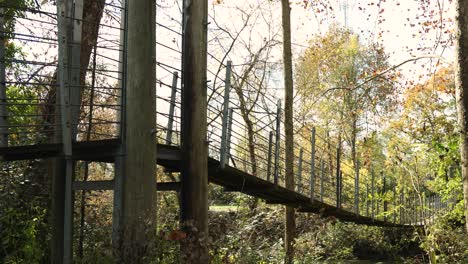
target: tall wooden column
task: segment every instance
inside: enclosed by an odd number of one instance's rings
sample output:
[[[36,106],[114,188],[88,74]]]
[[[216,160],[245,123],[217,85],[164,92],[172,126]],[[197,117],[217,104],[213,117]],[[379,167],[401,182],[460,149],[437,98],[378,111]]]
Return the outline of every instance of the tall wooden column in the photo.
[[[208,263],[209,256],[206,241],[208,231],[207,216],[208,209],[207,198],[208,171],[207,164],[208,147],[206,139],[207,121],[207,29],[207,0],[184,0],[183,7],[183,47],[182,70],[182,104],[181,147],[182,160],[181,177],[181,227],[187,234],[187,238],[181,243],[181,263]]]
[[[125,119],[125,145],[123,165],[123,182],[122,231],[122,262],[127,263],[142,263],[142,258],[152,249],[148,247],[154,238],[156,222],[156,139],[155,135],[156,123],[155,111],[156,107],[155,90],[155,1],[141,0],[127,1],[127,45],[126,64]]]

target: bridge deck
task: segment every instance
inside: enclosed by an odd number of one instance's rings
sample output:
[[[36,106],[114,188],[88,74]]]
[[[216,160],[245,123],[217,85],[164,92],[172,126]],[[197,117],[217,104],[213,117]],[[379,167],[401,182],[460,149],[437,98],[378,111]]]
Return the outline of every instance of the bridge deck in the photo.
[[[225,187],[226,191],[237,191],[255,197],[263,199],[268,203],[287,205],[297,208],[301,212],[309,212],[319,214],[323,216],[333,216],[340,220],[360,224],[376,226],[415,227],[411,225],[394,224],[390,222],[374,219],[353,213],[319,201],[311,199],[299,193],[274,184],[274,183],[261,179],[235,168],[228,166],[224,169],[219,169],[219,161],[210,157],[208,163],[209,177],[209,181],[215,184]],[[120,141],[116,139],[111,140],[104,140],[74,143],[72,159],[79,160],[105,162],[113,162],[114,158],[118,153]],[[42,159],[60,156],[62,148],[61,144],[40,144],[36,145],[0,148],[0,157],[5,161],[36,159]],[[158,153],[157,164],[177,172],[180,168],[180,148],[173,146],[158,144]]]

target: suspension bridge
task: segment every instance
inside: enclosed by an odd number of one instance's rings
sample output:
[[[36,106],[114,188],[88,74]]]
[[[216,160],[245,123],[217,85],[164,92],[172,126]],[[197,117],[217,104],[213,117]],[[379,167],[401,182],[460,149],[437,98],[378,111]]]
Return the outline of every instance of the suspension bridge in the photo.
[[[118,215],[122,201],[122,173],[117,161],[124,155],[122,148],[127,139],[124,134],[126,118],[127,41],[126,2],[106,0],[103,9],[103,18],[97,21],[87,21],[83,16],[83,1],[76,0],[73,10],[49,3],[34,7],[2,6],[0,11],[0,154],[3,162],[45,159],[62,157],[71,162],[64,185],[65,199],[64,208],[65,248],[71,248],[73,219],[74,191],[112,190],[114,194],[114,225],[118,224]],[[318,126],[295,131],[295,190],[285,188],[285,151],[284,118],[281,100],[259,87],[254,97],[259,98],[253,106],[245,105],[246,95],[235,90],[240,88],[233,80],[240,79],[240,66],[208,52],[208,63],[218,67],[208,67],[207,102],[208,181],[224,187],[225,192],[239,192],[262,199],[267,203],[293,206],[300,212],[332,216],[340,220],[366,225],[410,228],[421,226],[450,206],[450,202],[435,195],[421,198],[390,181],[391,173],[375,172],[360,167],[360,162],[349,155],[347,144],[335,144]],[[181,16],[174,19],[162,19],[160,14],[156,21],[156,47],[156,114],[154,138],[157,144],[156,163],[165,168],[166,173],[176,173],[181,171],[181,128],[184,121],[181,116],[182,102],[181,62],[184,52],[180,47],[183,35],[180,26]],[[113,167],[114,177],[101,180],[74,177],[72,168],[79,162],[103,162]],[[157,182],[157,191],[180,191],[180,181]],[[98,27],[97,41],[89,48],[83,29],[91,30]],[[16,27],[8,28],[4,20],[12,10],[21,14],[16,17]],[[22,51],[13,56],[7,55],[13,44]],[[258,86],[255,82],[247,80],[245,85],[254,88]],[[88,58],[87,68],[82,68],[83,55]],[[64,134],[69,136],[68,140],[62,140]]]

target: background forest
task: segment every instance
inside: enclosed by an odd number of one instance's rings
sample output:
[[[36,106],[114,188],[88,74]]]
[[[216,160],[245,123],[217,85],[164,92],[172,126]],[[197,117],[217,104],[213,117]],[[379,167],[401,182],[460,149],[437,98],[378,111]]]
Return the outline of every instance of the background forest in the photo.
[[[361,214],[383,220],[406,221],[415,209],[430,209],[427,202],[435,197],[445,206],[438,214],[421,217],[420,223],[426,228],[399,228],[358,225],[315,214],[296,212],[296,238],[294,242],[294,263],[373,263],[379,261],[391,263],[468,263],[468,239],[466,234],[460,151],[460,136],[457,125],[454,62],[455,7],[452,1],[415,1],[409,4],[390,1],[304,1],[291,2],[293,46],[294,114],[294,163],[311,158],[311,132],[318,138],[314,145],[324,187],[314,183],[321,200],[333,204],[329,194],[335,181],[336,151],[340,149],[343,180],[343,198],[352,212],[355,195],[355,173],[360,174],[358,194]],[[218,156],[223,93],[229,64],[233,100],[237,103],[233,119],[243,125],[234,128],[229,164],[255,176],[270,180],[265,161],[277,117],[277,100],[284,100],[281,22],[278,18],[280,7],[278,1],[217,1],[209,2],[208,47],[208,135],[210,156]],[[21,33],[56,38],[54,30],[37,27],[37,10],[55,11],[55,1],[4,0],[0,4],[2,16],[1,40],[4,44],[6,98],[30,98],[8,106],[9,124],[18,126],[19,130],[9,131],[8,145],[25,145],[50,141],[53,110],[30,101],[48,101],[55,97],[54,87],[46,84],[57,82],[57,73],[46,64],[38,68],[29,64],[32,58],[55,62],[58,55],[49,49],[39,51],[35,44],[21,39]],[[0,262],[5,263],[48,263],[51,259],[51,202],[52,181],[47,174],[47,163],[42,160],[0,162]],[[207,245],[212,263],[283,263],[286,253],[284,249],[284,208],[210,183]],[[104,61],[110,57],[118,61],[119,54],[98,48],[112,41],[98,36],[97,29],[89,29],[84,37],[90,47],[81,63],[91,70],[80,79],[82,86],[97,87],[108,85],[107,89],[84,89],[81,101],[77,137],[82,140],[97,140],[116,134],[118,109],[93,108],[93,104],[119,105],[119,77],[102,74],[113,68]],[[180,67],[181,37],[181,1],[157,1],[156,29],[157,93],[157,135],[159,143],[177,144],[181,138],[164,127],[170,118],[164,114],[170,107],[171,82],[180,87],[178,76],[172,72]],[[111,246],[113,191],[83,191],[74,191],[74,248],[76,263],[114,263]],[[146,242],[152,250],[147,263],[178,263],[181,242],[186,234],[179,227],[180,194],[176,192],[157,192],[157,222],[156,239]],[[75,166],[75,178],[84,181],[112,179],[114,167],[108,163],[80,162]],[[122,5],[120,0],[105,1],[105,7],[90,4],[88,15],[105,25],[114,25],[120,14],[113,7]],[[157,182],[179,181],[180,174],[158,167]],[[311,173],[305,162],[303,172],[294,171],[299,183]],[[118,39],[118,33],[101,26],[99,34]],[[396,30],[391,20],[399,14],[405,22]],[[298,192],[306,192],[307,186],[298,185]],[[174,132],[181,131],[175,117]],[[29,82],[41,83],[32,90]],[[176,109],[175,116],[180,118],[180,110]],[[43,16],[45,22],[53,18]]]

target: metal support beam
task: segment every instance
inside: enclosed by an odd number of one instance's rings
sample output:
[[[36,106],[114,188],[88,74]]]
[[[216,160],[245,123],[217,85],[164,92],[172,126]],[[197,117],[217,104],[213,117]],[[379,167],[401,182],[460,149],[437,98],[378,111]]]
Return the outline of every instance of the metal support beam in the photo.
[[[72,250],[73,240],[73,192],[72,188],[73,174],[72,145],[72,107],[70,99],[71,93],[70,89],[71,83],[75,83],[75,80],[71,79],[71,68],[73,61],[76,57],[72,54],[72,58],[68,57],[73,49],[70,46],[73,40],[73,30],[72,19],[75,15],[73,11],[73,2],[70,0],[58,0],[57,3],[58,42],[58,63],[59,95],[61,124],[60,128],[61,130],[62,152],[65,159],[65,180],[64,215],[63,259],[63,264],[69,264],[73,262],[73,254]]]
[[[323,200],[324,190],[324,161],[325,160],[321,159],[320,172],[321,170],[320,179],[320,201],[323,202],[324,198]]]
[[[371,169],[371,218],[374,219],[375,219],[375,200],[374,196],[375,192],[375,174],[373,169]]]
[[[271,176],[272,158],[273,140],[273,133],[271,130],[269,133],[269,139],[268,144],[269,142],[268,149],[267,167],[267,176],[266,174],[267,181],[270,181]]]
[[[175,113],[176,99],[177,88],[178,78],[178,72],[174,70],[173,74],[171,90],[171,96],[169,104],[170,104],[169,109],[169,113],[167,126],[166,139],[166,144],[170,145],[171,143],[172,145],[172,137],[174,129],[173,128],[174,117]]]
[[[388,220],[387,219],[388,205],[386,194],[387,192],[386,179],[386,175],[382,172],[383,186],[382,190],[383,206],[384,221]]]
[[[356,166],[355,167],[355,185],[354,202],[354,206],[355,214],[359,215],[359,192],[360,194],[359,187],[359,168],[360,166],[359,161],[356,157],[355,162]]]
[[[336,206],[337,208],[341,208],[341,184],[340,177],[341,173],[340,166],[340,147],[339,145],[336,149]]]
[[[297,182],[298,180],[297,184],[296,182],[297,190],[300,194],[302,191],[302,168],[303,154],[303,150],[301,147],[299,154],[298,166],[297,177]]]
[[[73,141],[75,141],[78,133],[78,124],[80,115],[82,96],[82,91],[85,87],[81,87],[80,81],[80,77],[82,38],[83,12],[83,0],[71,0],[72,6],[73,17],[72,22],[72,37],[69,45],[71,53],[70,62],[70,75],[69,80],[70,84],[69,88],[71,119],[70,121],[72,125],[72,134],[71,136]]]
[[[231,160],[231,143],[232,129],[234,110],[233,108],[230,108],[228,114],[228,124],[227,131],[226,150],[226,162],[229,166],[229,160]]]
[[[310,185],[310,198],[313,203],[315,199],[315,186],[316,178],[315,167],[316,145],[316,129],[317,128],[313,127],[311,133],[311,166]]]
[[[400,216],[400,224],[404,224],[406,222],[405,215],[405,204],[404,189],[400,194],[400,208],[399,212]]]
[[[274,179],[274,184],[278,186],[279,172],[280,150],[281,130],[280,132],[281,126],[281,100],[278,100],[277,105],[276,125],[275,152],[275,158]]]
[[[227,155],[227,142],[228,118],[229,106],[230,90],[231,68],[231,61],[228,61],[227,64],[226,68],[225,85],[223,103],[222,129],[221,141],[220,152],[220,169],[224,169],[226,164],[226,160],[228,160]]]

